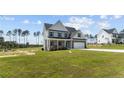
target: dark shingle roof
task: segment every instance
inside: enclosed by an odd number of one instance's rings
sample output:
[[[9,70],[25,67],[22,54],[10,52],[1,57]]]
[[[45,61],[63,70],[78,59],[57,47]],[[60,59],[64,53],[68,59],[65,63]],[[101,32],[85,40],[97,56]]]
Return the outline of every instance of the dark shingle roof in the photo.
[[[67,27],[66,25],[66,29],[71,32],[71,31],[74,32],[76,31],[76,29],[72,27]]]
[[[102,29],[108,33],[110,34],[113,34],[114,31],[116,31],[116,28],[112,28],[112,29]],[[116,33],[117,33],[117,32]]]
[[[52,25],[53,24],[44,23],[45,28],[47,29],[51,27]]]
[[[77,31],[75,28],[66,26],[65,27],[69,32],[73,32]],[[52,24],[44,23],[45,28],[48,29],[54,24]]]

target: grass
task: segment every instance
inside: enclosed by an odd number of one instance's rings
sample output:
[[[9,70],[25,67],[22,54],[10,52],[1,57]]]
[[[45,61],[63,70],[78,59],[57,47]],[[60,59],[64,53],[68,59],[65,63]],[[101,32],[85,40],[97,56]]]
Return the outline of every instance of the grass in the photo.
[[[124,49],[124,44],[110,44],[112,45],[106,44],[108,45],[88,45],[88,48],[92,48],[103,49]]]
[[[124,77],[124,53],[114,53],[98,52],[90,51],[76,50],[72,50],[72,53],[69,53],[69,50],[58,51],[44,52],[40,51],[40,48],[39,51],[36,51],[36,55],[28,56],[24,55],[16,57],[14,57],[0,58],[0,77],[22,78],[38,78],[42,77],[51,78],[67,78],[74,77],[78,78],[87,77]]]

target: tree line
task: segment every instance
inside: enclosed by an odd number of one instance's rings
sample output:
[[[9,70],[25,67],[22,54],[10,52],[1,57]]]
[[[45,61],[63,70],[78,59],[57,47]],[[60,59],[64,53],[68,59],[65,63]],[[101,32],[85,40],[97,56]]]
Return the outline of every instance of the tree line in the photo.
[[[29,34],[30,36],[30,31],[28,30],[24,30],[24,31],[21,29],[16,29],[12,30],[6,31],[8,32],[4,34],[9,37],[9,41],[11,42],[15,42],[19,44],[21,44],[21,38],[23,38],[23,44],[29,43],[28,40]],[[39,31],[35,32],[34,31],[33,35],[36,39],[36,44],[39,45],[40,43],[39,39],[41,34],[41,32]],[[4,31],[2,30],[0,30],[0,37],[3,37]]]
[[[31,35],[29,30],[23,30],[19,28],[19,29],[10,30],[5,33],[3,30],[0,30],[0,52],[2,50],[6,50],[14,48],[18,48],[31,47],[39,47],[40,45],[40,38],[41,32],[39,31],[33,33],[33,35],[35,38],[33,39],[36,39],[35,45],[33,45],[29,44],[28,38],[30,34]],[[6,41],[4,40],[4,36],[2,35],[5,35],[10,38],[8,39],[10,40]]]

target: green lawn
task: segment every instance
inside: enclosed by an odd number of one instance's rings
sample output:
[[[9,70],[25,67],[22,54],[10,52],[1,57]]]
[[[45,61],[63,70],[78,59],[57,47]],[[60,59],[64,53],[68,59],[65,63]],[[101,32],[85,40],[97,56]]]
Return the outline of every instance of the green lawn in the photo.
[[[58,51],[44,52],[40,51],[40,48],[38,52],[36,52],[36,55],[28,56],[22,56],[6,58],[0,58],[0,77],[20,77],[18,78],[25,77],[59,77],[63,78],[72,77],[112,77],[124,77],[124,53],[112,53],[98,52],[90,51],[76,50],[72,50],[72,53],[69,53],[69,50],[62,51]]]
[[[88,48],[92,48],[103,49],[124,49],[124,44],[114,44],[110,45],[108,44],[106,45],[88,45]]]

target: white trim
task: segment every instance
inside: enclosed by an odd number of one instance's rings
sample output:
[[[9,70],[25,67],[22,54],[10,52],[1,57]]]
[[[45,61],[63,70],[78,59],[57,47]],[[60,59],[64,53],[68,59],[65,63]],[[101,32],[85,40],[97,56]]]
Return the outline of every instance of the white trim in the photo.
[[[57,40],[64,41],[62,40],[70,41],[73,39],[60,39],[52,38],[48,38],[48,40]]]

